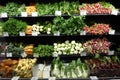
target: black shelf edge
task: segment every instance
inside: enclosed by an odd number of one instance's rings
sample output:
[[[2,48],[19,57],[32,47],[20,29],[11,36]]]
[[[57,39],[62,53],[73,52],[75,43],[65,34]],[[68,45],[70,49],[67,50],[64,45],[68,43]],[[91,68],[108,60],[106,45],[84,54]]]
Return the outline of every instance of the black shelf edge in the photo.
[[[74,54],[70,55],[60,55],[58,56],[62,58],[63,57],[94,57],[96,55],[94,54],[87,54],[82,56],[81,54]],[[113,56],[120,55],[120,52],[114,52],[114,54],[109,54],[101,53],[98,55],[103,56]]]
[[[66,37],[74,37],[87,36],[99,36],[97,37],[102,36],[120,36],[120,33],[118,32],[112,35],[110,34],[97,35],[90,34],[82,35],[77,35],[79,34],[75,35],[61,35],[57,36],[59,35],[46,34],[41,34],[37,36],[27,35],[23,36],[15,35],[3,36],[1,34],[0,38],[4,38],[7,37],[5,38],[10,37],[63,37],[61,36]]]
[[[93,80],[89,78],[61,78],[61,79],[56,78],[55,80]],[[98,79],[97,80],[120,80],[120,77],[98,77]],[[31,80],[31,78],[20,78],[18,80]],[[12,78],[0,78],[0,80],[11,80]],[[45,79],[38,79],[38,80],[50,80],[46,78]],[[95,80],[96,80],[96,79]]]
[[[72,54],[68,55],[58,55],[58,57],[65,58],[73,58],[86,57],[93,57],[97,55],[93,54],[88,54],[84,55],[78,54]],[[42,58],[40,59],[51,58],[52,59],[56,57],[50,56],[46,56],[42,57],[38,56],[40,57],[35,57],[32,55],[31,55],[24,57],[20,56],[22,55],[18,56],[19,55],[15,56],[15,55],[11,57],[4,56],[0,56],[0,58]],[[101,53],[98,55],[103,56],[113,56],[120,55],[120,52],[116,52],[115,50],[114,54],[109,54]]]
[[[11,16],[5,17],[0,17],[0,19],[5,18],[30,18],[43,17],[56,17],[56,15],[52,14],[47,14],[49,15],[36,16],[25,16],[27,17],[19,16],[15,16],[9,17]],[[117,15],[109,14],[89,14],[83,16],[118,16],[120,15],[120,13],[119,11]],[[70,15],[66,14],[59,15],[62,17],[77,16],[81,16],[83,15],[78,14],[74,14]]]

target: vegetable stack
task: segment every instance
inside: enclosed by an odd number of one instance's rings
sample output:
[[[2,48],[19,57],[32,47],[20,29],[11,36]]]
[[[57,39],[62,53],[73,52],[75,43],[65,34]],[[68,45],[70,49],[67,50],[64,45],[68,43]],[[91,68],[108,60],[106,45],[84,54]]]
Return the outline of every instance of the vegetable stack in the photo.
[[[53,77],[54,76],[58,78],[87,78],[89,75],[89,69],[86,63],[82,63],[80,59],[79,59],[76,61],[73,60],[71,63],[66,64],[66,67],[65,64],[60,61],[59,56],[58,58],[53,60],[51,67],[51,71],[52,69],[51,73]]]
[[[18,35],[20,31],[26,32],[25,31],[25,29],[27,25],[25,21],[24,23],[23,21],[11,18],[10,18],[5,22],[3,23],[2,27],[4,32],[8,32],[9,35]]]

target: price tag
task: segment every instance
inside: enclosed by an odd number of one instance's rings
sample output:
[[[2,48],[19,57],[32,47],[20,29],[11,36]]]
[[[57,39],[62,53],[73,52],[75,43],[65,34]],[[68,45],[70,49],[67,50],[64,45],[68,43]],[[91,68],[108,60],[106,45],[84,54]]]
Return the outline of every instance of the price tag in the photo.
[[[5,56],[5,53],[1,53],[1,56]]]
[[[58,57],[58,53],[53,53],[53,57]]]
[[[27,55],[25,52],[21,54],[22,57],[26,57]]]
[[[85,10],[80,10],[80,15],[87,15],[87,11]]]
[[[80,30],[80,35],[86,35],[86,32],[82,30],[81,32]]]
[[[25,36],[25,32],[19,32],[20,37],[21,36]]]
[[[55,31],[54,34],[54,36],[60,36],[60,32],[59,31]]]
[[[61,16],[62,15],[61,11],[55,11],[55,15],[57,16]]]
[[[90,79],[93,80],[98,80],[98,77],[96,76],[90,76]]]
[[[21,16],[23,17],[27,17],[27,12],[21,12]]]
[[[6,53],[6,57],[12,57],[12,53]]]
[[[38,16],[38,13],[36,12],[32,12],[32,16],[34,17]]]
[[[7,13],[5,12],[3,13],[1,13],[1,17],[7,17]]]
[[[33,56],[34,57],[39,57],[38,53],[34,53]]]
[[[118,10],[112,10],[111,14],[116,15],[118,15]]]
[[[108,52],[108,55],[114,55],[114,50],[112,50]]]
[[[38,80],[38,77],[32,77],[31,80]]]
[[[115,34],[115,30],[111,29],[110,28],[109,33],[110,35],[114,35]]]
[[[3,32],[3,36],[9,36],[8,32]]]
[[[86,52],[83,52],[79,55],[83,56],[86,56]]]
[[[19,76],[15,76],[10,80],[18,80],[20,77]]]
[[[32,32],[32,36],[38,36],[37,32],[33,31]]]
[[[49,79],[47,80],[56,80],[56,77],[49,77]]]

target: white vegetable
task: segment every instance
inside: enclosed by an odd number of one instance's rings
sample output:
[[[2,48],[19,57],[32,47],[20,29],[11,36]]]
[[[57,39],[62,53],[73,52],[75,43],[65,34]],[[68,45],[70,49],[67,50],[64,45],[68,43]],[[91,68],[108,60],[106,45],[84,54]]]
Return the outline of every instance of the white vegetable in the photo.
[[[75,49],[74,54],[77,54],[79,52],[76,50]]]
[[[80,48],[80,52],[84,51],[84,48]]]
[[[78,67],[80,66],[77,66],[77,70],[78,72],[77,76],[80,78],[82,76],[82,72],[80,68]]]
[[[80,43],[77,45],[80,47],[82,47],[82,44]]]
[[[44,29],[40,29],[41,33],[43,30]]]
[[[74,50],[74,48],[71,48],[72,53]]]
[[[36,29],[37,32],[39,32],[39,29]]]
[[[65,52],[63,52],[63,54],[68,54]]]
[[[37,29],[35,28],[31,29],[34,31]]]
[[[40,34],[40,32],[37,32],[37,34]]]
[[[54,68],[52,72],[53,77],[54,76],[58,76],[60,73],[60,71],[57,64],[56,65],[55,63]]]
[[[48,34],[50,34],[49,30],[47,33]]]
[[[68,39],[66,42],[65,40],[65,44],[69,44],[69,43]]]
[[[54,48],[58,48],[58,46],[56,45],[54,45]]]
[[[61,49],[62,48],[57,48],[57,51],[60,51]]]
[[[72,78],[77,78],[77,76],[74,71],[75,70],[71,70]]]
[[[61,46],[64,47],[65,45],[66,44],[62,43]]]
[[[77,50],[81,49],[77,46],[74,48]]]
[[[51,28],[49,28],[46,30],[50,32],[51,30]]]
[[[42,27],[44,26],[39,26],[40,29],[44,28]]]
[[[75,41],[71,41],[71,44],[75,44],[76,42]]]
[[[63,53],[60,51],[58,51],[58,54],[61,55]]]

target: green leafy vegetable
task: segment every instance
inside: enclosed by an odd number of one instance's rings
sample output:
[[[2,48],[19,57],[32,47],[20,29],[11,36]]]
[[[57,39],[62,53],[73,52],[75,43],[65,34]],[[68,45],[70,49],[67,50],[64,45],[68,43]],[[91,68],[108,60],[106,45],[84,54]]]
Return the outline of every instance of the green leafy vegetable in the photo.
[[[72,62],[71,62],[66,65],[61,61],[60,62],[60,58],[58,56],[57,58],[53,60],[51,67],[51,71],[52,69],[51,73],[53,77],[54,76],[58,78],[87,78],[89,74],[89,69],[87,64],[86,63],[82,63],[80,59],[76,60],[78,61],[72,60]]]
[[[15,43],[9,43],[7,46],[6,53],[12,53],[14,55],[19,55],[23,53],[24,52],[24,48],[22,44],[20,43],[21,44]]]
[[[7,3],[4,9],[4,12],[7,12],[7,15],[10,16],[17,16],[21,13],[17,10],[19,9],[19,5],[18,4],[13,2],[8,2],[10,3]]]
[[[38,53],[40,57],[49,56],[51,56],[54,50],[53,46],[49,45],[38,45],[38,47],[36,47],[33,49],[33,53]]]
[[[70,35],[79,34],[81,30],[82,30],[85,25],[84,21],[85,17],[83,16],[72,16],[68,19],[64,19],[63,17],[58,17],[54,18],[53,22],[54,26],[53,30],[54,28],[54,31],[60,31],[60,33],[66,35]]]
[[[8,32],[10,36],[11,35],[18,35],[20,31],[23,31],[24,32],[27,25],[26,22],[20,21],[22,20],[18,20],[11,18],[9,18],[4,24],[3,22],[2,28],[3,26],[3,31],[6,32]]]
[[[72,14],[79,13],[78,6],[79,8],[79,6],[78,2],[70,2],[66,1],[62,1],[58,3],[56,3],[50,4],[52,3],[46,4],[41,4],[37,3],[36,6],[38,13],[39,16],[51,14],[54,14],[56,10],[58,10],[62,11],[62,14],[66,14],[71,15]]]

